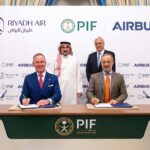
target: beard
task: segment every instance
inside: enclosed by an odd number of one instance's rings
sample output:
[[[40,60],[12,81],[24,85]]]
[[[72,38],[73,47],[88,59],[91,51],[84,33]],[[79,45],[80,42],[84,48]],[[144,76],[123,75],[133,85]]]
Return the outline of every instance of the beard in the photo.
[[[70,53],[63,51],[65,52],[62,52],[63,57],[64,56],[68,56],[69,54]]]

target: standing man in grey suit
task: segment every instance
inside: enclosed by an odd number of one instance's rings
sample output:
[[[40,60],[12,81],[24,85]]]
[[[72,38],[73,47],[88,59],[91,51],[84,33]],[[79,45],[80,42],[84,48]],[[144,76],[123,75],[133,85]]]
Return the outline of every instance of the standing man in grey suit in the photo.
[[[101,58],[102,55],[108,53],[112,55],[114,62],[112,68],[112,69],[115,73],[116,69],[115,56],[114,52],[106,50],[104,47],[105,46],[105,42],[103,38],[101,37],[97,37],[94,41],[95,46],[96,50],[96,52],[94,52],[90,54],[89,54],[86,66],[86,76],[88,81],[90,80],[91,74],[97,73],[102,71],[102,67],[100,62]]]
[[[114,73],[116,72],[112,71],[112,67],[114,62],[113,58],[111,54],[103,54],[101,58],[101,63],[103,70],[103,71],[98,73],[92,74],[90,79],[89,86],[87,90],[87,97],[90,103],[95,104],[93,105],[100,103],[106,103],[115,104],[121,102],[123,102],[127,97],[128,96],[123,75],[122,75],[118,73]],[[109,94],[106,99],[106,80],[107,76],[109,79],[109,89],[107,94]]]

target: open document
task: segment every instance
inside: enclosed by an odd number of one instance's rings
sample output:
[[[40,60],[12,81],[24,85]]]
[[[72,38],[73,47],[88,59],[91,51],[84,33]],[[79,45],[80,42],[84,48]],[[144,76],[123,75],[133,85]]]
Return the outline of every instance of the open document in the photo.
[[[97,107],[95,108],[130,108],[135,107],[135,106],[128,103],[122,103],[112,104],[112,105],[108,103],[100,103],[93,106]]]
[[[98,103],[100,104],[96,104],[95,107],[98,108],[112,108],[113,106],[111,104],[107,103]]]
[[[59,107],[61,105],[57,104],[50,104],[42,106],[39,106],[35,104],[31,104],[27,105],[26,106],[24,105],[17,105],[22,109],[28,109],[41,108],[50,108]]]
[[[34,104],[30,104],[28,105],[17,105],[22,109],[27,109],[38,108],[38,105]]]

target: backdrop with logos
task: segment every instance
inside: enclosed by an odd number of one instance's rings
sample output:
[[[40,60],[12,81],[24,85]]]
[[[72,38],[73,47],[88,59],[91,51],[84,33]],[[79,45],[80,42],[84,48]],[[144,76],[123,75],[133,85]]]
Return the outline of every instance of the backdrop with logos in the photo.
[[[60,41],[70,41],[72,45],[74,56],[76,56],[80,62],[83,82],[84,94],[78,103],[86,103],[86,98],[85,94],[88,84],[86,79],[85,68],[88,56],[90,53],[95,51],[94,40],[96,37],[101,36],[105,39],[105,48],[115,52],[117,65],[116,66],[118,72],[124,75],[127,89],[129,95],[127,101],[134,104],[138,104],[142,103],[146,104],[150,103],[150,41],[149,43],[150,35],[150,24],[149,17],[150,19],[149,7],[118,7],[80,6],[62,6],[60,7],[55,6],[51,7],[0,7],[0,43],[1,47],[0,62],[0,104],[9,103],[7,104],[19,103],[19,99],[25,75],[34,71],[32,64],[32,58],[35,53],[40,52],[46,55],[47,63],[47,71],[50,71],[50,62],[57,54]]]

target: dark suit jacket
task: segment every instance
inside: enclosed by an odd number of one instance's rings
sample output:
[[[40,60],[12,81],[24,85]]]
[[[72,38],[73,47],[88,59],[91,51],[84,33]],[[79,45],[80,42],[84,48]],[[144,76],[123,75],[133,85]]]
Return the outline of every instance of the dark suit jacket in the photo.
[[[36,104],[39,100],[44,99],[48,99],[48,98],[52,99],[54,103],[56,103],[60,101],[61,97],[61,93],[59,85],[57,76],[54,75],[47,72],[46,71],[45,78],[43,85],[43,87],[41,90],[40,88],[38,80],[37,73],[35,72],[26,76],[24,82],[21,96],[20,97],[20,102],[22,103],[23,98],[30,98],[30,104]]]
[[[101,62],[98,69],[97,62],[97,52],[94,52],[92,53],[88,56],[88,58],[86,66],[86,75],[88,82],[90,80],[91,74],[97,73],[102,71],[102,69]],[[104,54],[108,53],[112,55],[114,60],[114,63],[112,69],[115,73],[116,69],[115,54],[113,52],[106,50],[105,49]]]
[[[98,73],[92,74],[90,79],[89,86],[87,90],[87,97],[90,103],[91,98],[95,97],[99,99],[101,101],[99,102],[104,102],[105,85],[103,84],[105,84],[104,80],[104,76],[103,72]],[[112,72],[111,81],[110,95],[110,99],[114,99],[118,101],[119,102],[123,102],[127,97],[128,96],[123,75],[122,75],[118,73]]]

